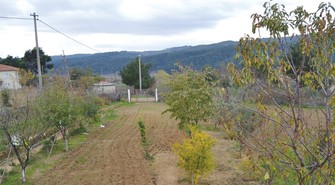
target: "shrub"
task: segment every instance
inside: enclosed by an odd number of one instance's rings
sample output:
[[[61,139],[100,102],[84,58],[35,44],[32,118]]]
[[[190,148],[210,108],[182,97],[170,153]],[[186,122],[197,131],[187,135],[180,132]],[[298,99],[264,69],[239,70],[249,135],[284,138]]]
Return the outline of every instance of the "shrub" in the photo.
[[[7,89],[5,89],[1,91],[1,97],[3,105],[3,106],[8,107],[10,106],[10,91]]]
[[[177,143],[173,145],[174,152],[178,155],[179,159],[178,165],[184,169],[185,169],[190,178],[191,178],[192,184],[197,184],[198,180],[201,176],[206,175],[215,168],[215,163],[213,155],[211,150],[215,142],[215,140],[211,138],[207,133],[201,132],[194,126],[190,126],[191,137],[182,141],[182,143]]]

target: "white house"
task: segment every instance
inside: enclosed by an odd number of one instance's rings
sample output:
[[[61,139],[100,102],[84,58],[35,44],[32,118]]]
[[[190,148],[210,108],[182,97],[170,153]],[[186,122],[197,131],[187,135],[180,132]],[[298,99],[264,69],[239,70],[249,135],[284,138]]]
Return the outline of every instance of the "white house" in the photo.
[[[19,82],[19,68],[14,67],[6,65],[0,64],[0,90],[5,89],[17,89],[21,88],[21,86]]]

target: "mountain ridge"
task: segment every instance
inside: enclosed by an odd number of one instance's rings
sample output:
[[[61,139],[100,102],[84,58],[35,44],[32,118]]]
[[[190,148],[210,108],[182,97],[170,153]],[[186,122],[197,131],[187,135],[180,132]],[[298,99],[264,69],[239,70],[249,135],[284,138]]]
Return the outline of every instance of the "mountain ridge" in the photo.
[[[84,68],[91,68],[94,73],[105,74],[116,73],[133,60],[140,55],[142,63],[150,63],[152,66],[150,71],[164,70],[169,73],[176,68],[175,63],[178,62],[184,65],[190,65],[196,69],[200,69],[206,66],[210,66],[214,68],[217,68],[229,61],[232,61],[235,54],[235,47],[238,42],[232,41],[225,41],[216,43],[204,45],[190,46],[180,46],[154,51],[116,51],[91,54],[75,54],[66,56],[67,65],[71,68],[77,67]],[[56,71],[62,71],[65,66],[62,56],[52,56],[52,62],[54,65]]]

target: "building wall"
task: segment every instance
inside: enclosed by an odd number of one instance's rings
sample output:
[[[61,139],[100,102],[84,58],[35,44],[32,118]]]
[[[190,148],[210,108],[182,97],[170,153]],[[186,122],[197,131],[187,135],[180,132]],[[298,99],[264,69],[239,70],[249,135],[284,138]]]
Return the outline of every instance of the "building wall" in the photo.
[[[93,91],[95,91],[97,93],[114,93],[116,92],[116,88],[114,84],[94,84],[93,87]]]
[[[0,79],[2,82],[0,88],[0,90],[5,89],[17,89],[21,88],[21,85],[19,83],[19,76],[18,71],[0,71]]]

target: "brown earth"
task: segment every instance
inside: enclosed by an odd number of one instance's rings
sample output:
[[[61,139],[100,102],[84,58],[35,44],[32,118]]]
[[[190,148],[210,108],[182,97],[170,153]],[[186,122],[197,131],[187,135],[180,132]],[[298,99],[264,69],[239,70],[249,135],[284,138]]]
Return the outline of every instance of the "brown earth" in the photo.
[[[176,166],[177,158],[171,151],[171,144],[176,142],[183,136],[182,132],[178,130],[177,122],[166,114],[160,114],[167,108],[164,104],[158,103],[138,103],[132,106],[127,106],[116,108],[118,118],[107,124],[105,128],[101,128],[90,134],[88,140],[82,146],[67,153],[59,163],[45,174],[35,180],[34,184],[39,184],[43,185],[50,184],[54,185],[61,184],[75,185],[79,184],[84,185],[109,185],[118,184],[133,185],[147,185],[151,184],[166,185],[180,185],[189,184],[183,171]],[[227,140],[224,140],[221,132],[210,132],[210,134],[218,140],[213,150],[217,163],[217,169],[207,178],[203,178],[199,184],[215,184],[232,185],[237,184],[241,185],[249,183],[241,181],[243,174],[238,168],[239,160],[237,156],[235,142]],[[143,120],[146,127],[148,140],[150,144],[149,151],[154,157],[154,161],[145,160],[143,147],[141,144],[140,132],[137,124],[139,120]]]

